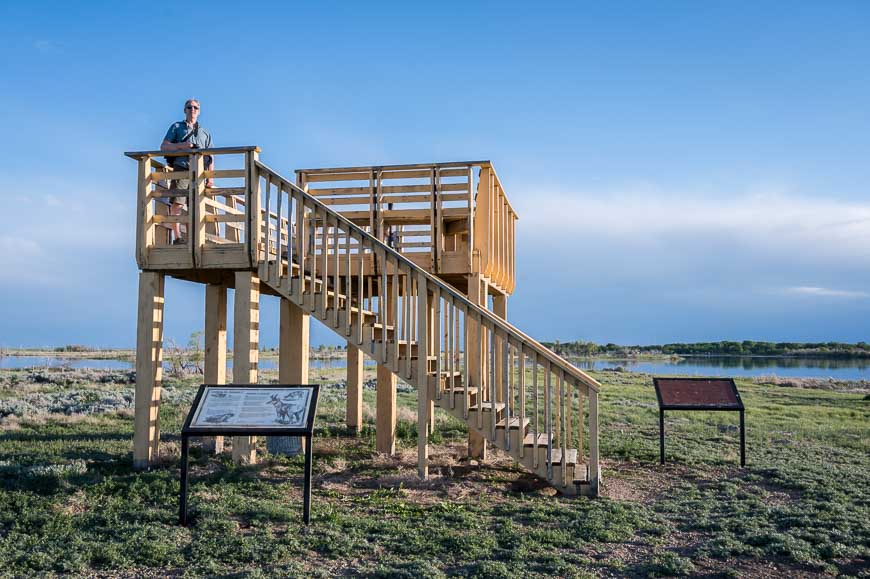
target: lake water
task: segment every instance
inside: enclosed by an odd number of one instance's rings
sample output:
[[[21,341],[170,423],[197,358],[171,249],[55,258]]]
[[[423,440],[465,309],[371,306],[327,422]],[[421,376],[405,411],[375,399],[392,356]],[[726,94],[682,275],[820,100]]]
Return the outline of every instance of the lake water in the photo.
[[[594,370],[598,371],[620,367],[629,371],[663,375],[732,376],[749,377],[767,375],[774,375],[782,377],[802,377],[829,378],[844,380],[870,380],[870,359],[800,359],[777,357],[690,357],[678,361],[666,360],[634,360],[590,359],[574,360],[575,365],[584,370]],[[133,368],[133,362],[117,360],[31,356],[0,356],[0,369],[35,367],[59,367],[128,370]],[[310,360],[310,369],[337,369],[346,367],[346,359]],[[277,359],[260,359],[259,368],[265,370],[277,369]],[[370,367],[375,364],[374,360],[366,359],[365,364]],[[227,365],[232,368],[232,361]]]
[[[807,358],[799,359],[784,357],[704,357],[690,357],[679,360],[622,360],[606,359],[574,360],[575,365],[584,370],[605,370],[620,367],[633,372],[640,372],[658,375],[684,375],[749,377],[771,375],[782,377],[828,378],[844,380],[870,380],[870,359],[819,359]]]

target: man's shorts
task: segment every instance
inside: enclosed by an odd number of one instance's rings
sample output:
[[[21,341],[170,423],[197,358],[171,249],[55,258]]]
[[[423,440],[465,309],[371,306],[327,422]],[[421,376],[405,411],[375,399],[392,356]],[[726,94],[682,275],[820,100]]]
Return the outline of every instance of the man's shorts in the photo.
[[[183,210],[187,210],[187,197],[181,196],[177,196],[175,197],[160,197],[159,200],[167,205],[171,205],[173,203],[181,204]],[[169,180],[169,188],[179,190],[189,190],[190,180],[188,179],[181,179],[177,180]]]

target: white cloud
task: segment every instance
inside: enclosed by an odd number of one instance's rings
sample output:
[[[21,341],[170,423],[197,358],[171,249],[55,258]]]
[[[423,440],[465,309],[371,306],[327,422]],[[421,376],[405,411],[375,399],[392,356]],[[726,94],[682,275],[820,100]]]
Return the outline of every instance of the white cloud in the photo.
[[[124,203],[104,187],[72,188],[69,183],[56,183],[49,179],[33,184],[33,192],[19,201],[15,188],[20,186],[12,177],[0,175],[0,194],[10,208],[10,214],[6,217],[0,243],[0,280],[5,286],[20,289],[29,286],[37,285],[67,288],[91,283],[89,271],[109,259],[111,255],[131,254],[135,236],[134,202]]]
[[[794,287],[785,288],[784,293],[796,295],[815,297],[830,297],[835,298],[858,299],[870,298],[870,293],[861,291],[846,290],[807,286],[798,286]]]
[[[23,258],[35,257],[42,253],[42,249],[38,242],[28,239],[24,239],[7,236],[0,236],[0,259],[12,259],[19,260]]]
[[[654,190],[635,190],[624,192],[597,192],[593,191],[520,194],[513,201],[521,220],[519,228],[524,237],[551,245],[569,240],[582,240],[585,247],[593,251],[606,246],[668,250],[693,252],[700,248],[715,248],[718,256],[736,248],[756,254],[773,254],[792,259],[818,259],[866,267],[870,262],[870,203],[798,196],[779,191],[714,196],[696,193],[665,193]]]

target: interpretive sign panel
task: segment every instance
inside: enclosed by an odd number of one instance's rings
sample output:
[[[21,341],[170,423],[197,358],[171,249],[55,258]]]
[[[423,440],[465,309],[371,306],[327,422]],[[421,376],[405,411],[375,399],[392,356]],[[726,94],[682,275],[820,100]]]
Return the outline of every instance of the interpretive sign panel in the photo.
[[[313,391],[313,387],[249,388],[208,386],[204,388],[204,393],[197,406],[190,426],[194,428],[212,428],[217,427],[230,429],[269,428],[306,428],[308,420]]]
[[[179,511],[179,523],[185,526],[187,522],[187,512],[189,437],[194,436],[302,436],[305,440],[305,456],[303,502],[303,520],[307,524],[310,518],[312,443],[314,423],[319,392],[319,385],[202,385],[199,390],[182,429],[181,493]]]
[[[734,380],[730,378],[663,378],[655,377],[653,380],[660,410],[660,462],[664,465],[664,410],[732,411],[740,412],[740,432],[741,466],[745,466],[745,432],[744,407]]]

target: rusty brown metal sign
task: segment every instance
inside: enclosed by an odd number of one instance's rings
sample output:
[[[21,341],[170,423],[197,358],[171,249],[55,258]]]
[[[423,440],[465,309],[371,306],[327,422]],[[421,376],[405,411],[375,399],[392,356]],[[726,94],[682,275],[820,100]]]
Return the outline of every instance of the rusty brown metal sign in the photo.
[[[660,462],[664,465],[664,411],[669,410],[728,411],[740,412],[740,438],[741,466],[745,466],[745,409],[733,378],[662,378],[654,377],[653,380],[660,411]]]
[[[659,402],[660,408],[667,410],[743,410],[743,405],[733,379],[693,378],[654,378],[654,383]]]

